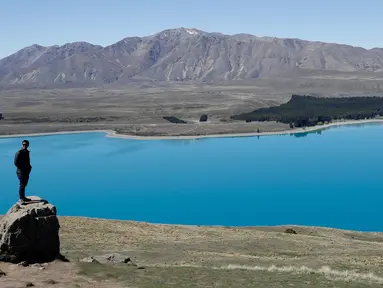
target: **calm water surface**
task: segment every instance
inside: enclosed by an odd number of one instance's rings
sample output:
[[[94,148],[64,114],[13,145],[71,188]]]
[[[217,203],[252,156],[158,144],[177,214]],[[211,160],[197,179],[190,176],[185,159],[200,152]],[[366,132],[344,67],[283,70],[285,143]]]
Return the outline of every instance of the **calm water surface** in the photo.
[[[144,141],[109,138],[102,133],[90,133],[34,137],[29,137],[33,169],[27,191],[27,195],[40,195],[56,205],[60,215],[83,216],[177,224],[222,225],[274,225],[289,224],[322,226],[369,231],[383,231],[382,211],[383,197],[383,125],[368,124],[332,128],[321,133],[235,138],[217,138],[198,140],[172,140]],[[13,157],[23,138],[0,139],[0,214],[4,214],[18,198],[18,182],[13,164]]]

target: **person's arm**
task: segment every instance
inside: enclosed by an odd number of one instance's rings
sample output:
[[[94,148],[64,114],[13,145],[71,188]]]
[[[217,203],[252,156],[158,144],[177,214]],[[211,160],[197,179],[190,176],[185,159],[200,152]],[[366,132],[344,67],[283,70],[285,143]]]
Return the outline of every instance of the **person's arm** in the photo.
[[[14,164],[17,168],[21,168],[18,166],[20,166],[19,159],[20,161],[19,157],[20,159],[20,152],[18,152],[20,151],[16,152],[14,160]]]

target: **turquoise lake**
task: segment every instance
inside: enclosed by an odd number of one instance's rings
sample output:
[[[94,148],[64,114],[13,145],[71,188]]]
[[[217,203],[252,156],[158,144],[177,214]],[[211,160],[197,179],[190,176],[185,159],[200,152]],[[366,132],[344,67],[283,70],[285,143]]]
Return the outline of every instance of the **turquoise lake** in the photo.
[[[33,168],[29,184],[26,191],[27,195],[39,195],[57,206],[58,214],[62,216],[81,216],[175,224],[245,226],[282,225],[302,225],[319,226],[366,231],[383,231],[382,209],[383,199],[383,124],[361,124],[335,127],[321,132],[253,137],[213,138],[194,140],[131,140],[105,137],[104,133],[89,133],[0,139],[0,214],[4,214],[18,199],[18,181],[13,163],[13,157],[24,138],[30,140],[31,161]]]

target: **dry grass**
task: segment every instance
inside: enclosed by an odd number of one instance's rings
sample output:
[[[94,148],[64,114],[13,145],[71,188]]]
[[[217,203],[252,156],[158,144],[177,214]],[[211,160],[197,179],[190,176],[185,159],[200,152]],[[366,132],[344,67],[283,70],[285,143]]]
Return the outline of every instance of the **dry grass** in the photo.
[[[314,227],[301,227],[297,226],[283,227],[208,227],[150,224],[151,223],[70,217],[60,217],[61,252],[72,262],[68,263],[54,262],[41,271],[33,267],[22,268],[14,265],[0,264],[0,269],[8,274],[0,279],[9,286],[3,287],[20,287],[26,280],[34,283],[36,287],[48,287],[46,281],[52,279],[55,287],[228,287],[356,287],[380,287],[383,283],[383,233],[365,233]],[[146,269],[138,269],[134,266],[79,263],[78,260],[88,256],[112,253],[116,252],[131,258],[133,262]],[[287,228],[295,229],[297,235],[284,233]]]
[[[356,282],[376,284],[383,284],[383,277],[378,276],[373,273],[360,273],[353,271],[346,270],[342,271],[331,269],[333,268],[326,266],[321,267],[323,268],[315,269],[309,268],[305,266],[296,267],[292,266],[284,266],[280,267],[273,265],[268,267],[254,266],[232,265],[230,264],[226,266],[217,267],[213,267],[213,269],[219,269],[224,270],[231,269],[235,270],[242,269],[240,270],[260,271],[275,272],[295,274],[299,275],[306,274],[312,275],[313,274],[317,274],[325,277],[330,280],[338,280],[346,282]]]
[[[192,133],[205,134],[248,132],[255,132],[258,127],[263,131],[276,131],[285,130],[287,125],[263,124],[259,127],[253,125],[231,125],[230,116],[240,113],[252,111],[259,108],[273,106],[288,101],[292,94],[308,94],[316,96],[354,96],[383,95],[381,80],[377,75],[372,76],[347,74],[342,76],[342,73],[322,75],[318,73],[311,74],[307,70],[305,75],[297,77],[263,78],[250,81],[235,81],[228,83],[195,84],[187,83],[165,83],[132,85],[120,87],[55,89],[13,89],[0,91],[0,111],[5,115],[5,120],[0,120],[0,134],[9,134],[51,132],[75,130],[109,129],[122,128],[135,134],[145,133],[161,135],[172,134],[187,134],[190,129]],[[171,125],[161,117],[171,115],[188,121],[189,126]],[[201,126],[195,125],[202,114],[209,114],[210,125]],[[227,126],[218,125],[228,122]],[[153,128],[152,124],[158,125]]]
[[[81,271],[81,275],[92,277],[97,280],[102,281],[105,279],[115,279],[125,287],[191,287],[223,287],[227,288],[231,287],[274,288],[297,287],[314,288],[322,287],[353,288],[366,288],[364,287],[377,288],[382,285],[368,282],[359,282],[345,281],[341,279],[329,279],[322,275],[303,273],[289,273],[272,271],[219,269],[213,269],[205,267],[150,267],[144,270],[134,270],[122,267],[107,267],[99,265],[82,265]]]
[[[112,280],[106,280],[101,283],[89,277],[82,276],[76,266],[71,263],[58,263],[60,262],[50,263],[43,271],[33,266],[26,267],[22,267],[15,265],[10,265],[0,262],[0,267],[8,274],[0,279],[0,288],[23,288],[27,287],[27,283],[33,283],[32,287],[43,288],[47,287],[66,288],[68,287],[101,288],[105,287],[116,288],[122,287],[119,284]]]
[[[167,284],[162,287],[205,287],[209,281],[218,281],[227,271],[231,271],[233,280],[244,281],[241,287],[247,287],[254,277],[264,277],[262,275],[278,275],[287,274],[282,279],[294,279],[295,287],[311,287],[303,285],[307,278],[320,280],[327,285],[322,287],[332,287],[334,281],[353,285],[357,283],[374,287],[383,283],[383,233],[367,233],[312,227],[209,227],[170,225],[158,225],[126,221],[116,221],[63,217],[60,221],[62,228],[62,250],[71,260],[91,255],[118,252],[130,257],[138,264],[147,267],[150,278],[142,277],[142,283],[136,282],[137,287],[147,287],[145,281],[166,277],[176,277],[174,286]],[[107,267],[108,273],[125,275],[119,280],[124,283],[138,273],[147,273],[133,271],[123,267]],[[82,265],[81,268],[84,274],[93,277],[101,277],[106,266]],[[204,277],[198,280],[201,286],[187,286],[184,282],[188,271],[193,275],[202,269]],[[298,234],[294,235],[284,233],[286,228],[293,228]],[[130,276],[125,276],[127,270]],[[178,279],[174,273],[179,273]]]

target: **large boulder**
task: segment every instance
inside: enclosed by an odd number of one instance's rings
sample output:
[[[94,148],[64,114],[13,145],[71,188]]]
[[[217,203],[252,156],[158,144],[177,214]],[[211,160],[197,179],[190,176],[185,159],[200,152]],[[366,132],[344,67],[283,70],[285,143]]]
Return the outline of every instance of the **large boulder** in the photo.
[[[199,121],[202,122],[206,122],[208,119],[208,115],[205,114],[201,116]]]
[[[55,260],[60,254],[60,249],[59,230],[60,226],[58,221],[56,207],[39,197],[29,197],[33,200],[26,204],[17,203],[12,206],[0,222],[0,260],[12,262],[16,262],[27,261],[28,263],[45,262],[49,262]]]

